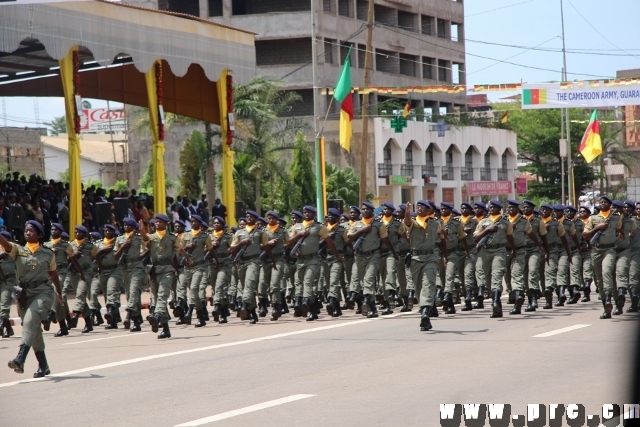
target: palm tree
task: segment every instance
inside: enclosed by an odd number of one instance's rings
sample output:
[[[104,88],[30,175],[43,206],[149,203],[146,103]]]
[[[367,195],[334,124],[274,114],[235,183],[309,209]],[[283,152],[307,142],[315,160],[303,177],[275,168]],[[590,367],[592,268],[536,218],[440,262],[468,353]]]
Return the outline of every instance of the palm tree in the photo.
[[[630,151],[626,145],[620,138],[620,134],[625,130],[625,126],[620,126],[616,123],[606,123],[600,122],[600,132],[602,144],[602,154],[596,160],[598,167],[598,172],[600,183],[600,191],[603,195],[605,190],[609,191],[609,180],[608,176],[605,172],[605,159],[610,159],[615,164],[623,164],[628,170],[633,170],[633,167],[640,163],[640,159],[634,156]]]
[[[351,167],[341,169],[332,164],[326,164],[326,175],[327,199],[341,199],[345,201],[346,206],[359,205],[359,186],[360,178]]]

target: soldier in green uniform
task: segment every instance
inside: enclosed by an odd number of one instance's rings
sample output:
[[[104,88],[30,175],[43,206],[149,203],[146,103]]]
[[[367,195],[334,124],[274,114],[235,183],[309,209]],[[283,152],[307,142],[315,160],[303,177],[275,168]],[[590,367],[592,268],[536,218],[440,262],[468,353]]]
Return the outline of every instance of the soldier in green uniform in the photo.
[[[582,233],[584,228],[584,224],[577,216],[577,209],[573,206],[567,205],[564,213],[566,220],[573,222],[573,224],[577,241],[577,245],[572,241],[574,243],[571,248],[572,252],[572,258],[570,266],[570,286],[569,291],[570,297],[566,304],[575,304],[579,301],[581,296],[580,291],[583,287],[584,280],[582,274],[583,260],[585,256],[584,251],[586,247],[585,243],[582,237]],[[567,227],[565,224],[565,230]]]
[[[79,271],[74,268],[69,274],[68,278],[71,289],[75,292],[76,299],[71,318],[69,321],[69,328],[75,328],[78,322],[79,316],[82,315],[85,321],[85,327],[81,333],[87,333],[93,331],[91,313],[86,300],[89,296],[90,288],[90,284],[87,280],[92,278],[93,274],[93,260],[98,249],[88,238],[88,230],[83,226],[75,226],[75,240],[70,243],[74,252],[73,257],[77,260],[81,270]]]
[[[542,204],[540,208],[541,219],[545,226],[549,252],[548,260],[544,267],[545,281],[545,287],[544,292],[545,302],[544,309],[552,309],[552,305],[553,293],[557,286],[558,270],[558,264],[562,249],[570,260],[570,251],[568,242],[565,235],[565,227],[552,215],[553,209],[549,204]]]
[[[227,323],[227,318],[230,314],[227,295],[232,273],[231,270],[232,263],[228,256],[232,235],[225,232],[226,224],[222,217],[217,216],[213,218],[212,246],[211,255],[212,260],[209,266],[209,275],[213,288],[213,319],[221,324]]]
[[[402,305],[401,312],[408,312],[412,310],[415,296],[415,292],[413,284],[413,280],[410,268],[410,259],[411,259],[409,238],[406,232],[406,227],[402,227],[397,230],[400,236],[396,248],[399,258],[397,269],[398,292],[402,300]],[[406,204],[400,204],[396,213],[396,218],[402,225],[406,212]]]
[[[240,229],[234,234],[230,249],[231,254],[234,255],[238,263],[238,270],[240,286],[243,288],[242,305],[240,316],[243,321],[251,318],[250,323],[254,324],[258,322],[258,316],[256,312],[256,294],[259,281],[261,264],[260,257],[261,251],[264,250],[272,260],[274,266],[273,259],[270,248],[266,246],[268,240],[268,236],[264,229],[258,227],[256,223],[260,216],[255,211],[249,210],[246,214],[246,225],[244,229]]]
[[[98,264],[96,259],[97,253],[93,260],[92,276],[90,286],[88,302],[88,306],[91,314],[93,326],[98,326],[103,324],[104,320],[101,314],[101,310],[102,306],[99,300],[99,294],[106,296],[106,290],[101,289]],[[102,234],[98,232],[91,232],[89,234],[91,241],[97,248],[99,243],[103,240]]]
[[[140,311],[141,307],[141,292],[147,282],[147,275],[142,260],[147,253],[147,246],[138,232],[138,230],[144,228],[144,222],[137,223],[134,219],[126,218],[123,221],[124,234],[116,239],[114,258],[118,259],[118,264],[121,268],[123,273],[123,281],[127,282],[129,287],[129,293],[126,310],[127,314],[123,324],[131,332],[137,332],[141,331],[141,325],[143,322]]]
[[[60,223],[51,223],[51,240],[43,245],[54,252],[56,260],[56,269],[60,283],[64,285],[67,275],[67,268],[70,262],[74,264],[74,268],[80,272],[80,267],[75,257],[73,257],[73,249],[68,241],[62,240],[62,235],[64,228]],[[69,334],[66,322],[70,315],[66,299],[66,295],[63,295],[63,305],[59,304],[57,299],[55,299],[52,307],[53,315],[51,311],[45,322],[50,321],[57,321],[60,328],[55,337],[65,336]],[[49,329],[45,325],[45,330]]]
[[[627,312],[638,312],[639,308],[638,306],[640,297],[639,293],[640,279],[640,232],[634,232],[631,238],[631,256],[629,274],[629,292],[631,299],[631,305],[627,310]],[[633,218],[636,222],[636,227],[640,229],[640,202],[636,202],[635,210],[633,214]]]
[[[228,291],[229,297],[229,306],[230,310],[237,310],[238,316],[240,315],[240,310],[242,303],[242,295],[243,289],[239,289],[238,267],[236,263],[232,263],[231,269],[232,273],[231,280]],[[244,229],[246,226],[246,219],[241,217],[238,221],[238,225],[237,230],[233,231],[232,230],[232,234],[239,229]]]
[[[381,247],[381,259],[379,276],[381,283],[384,283],[385,302],[386,308],[380,315],[388,315],[393,313],[397,290],[397,279],[398,269],[400,261],[399,257],[394,257],[392,252],[385,247]],[[391,245],[397,253],[402,236],[399,232],[401,225],[401,221],[394,217],[395,210],[395,206],[389,202],[382,203],[382,215],[377,219],[382,222],[387,229],[387,235]]]
[[[290,283],[290,273],[292,262],[289,256],[289,251],[285,248],[284,260],[283,267],[282,278],[282,282],[280,287],[281,291],[281,298],[280,302],[281,310],[281,315],[289,313],[289,310],[286,296],[289,292],[288,288]],[[281,216],[278,220],[279,225],[287,231],[287,239],[289,235],[289,232],[286,219]],[[293,263],[295,269],[295,259]]]
[[[342,263],[342,259],[329,235],[327,227],[315,221],[316,209],[311,206],[305,206],[302,212],[304,221],[295,224],[291,229],[287,246],[291,248],[291,256],[297,257],[296,268],[296,273],[294,317],[306,317],[306,321],[313,321],[318,318],[317,307],[315,300],[316,296],[314,291],[320,271],[320,263],[317,254],[320,248],[320,244],[323,240],[335,257]]]
[[[441,247],[446,254],[445,239],[440,221],[434,218],[432,205],[427,201],[421,200],[416,203],[417,214],[415,218],[411,217],[412,206],[410,202],[406,202],[406,210],[403,222],[403,226],[400,231],[406,233],[409,237],[412,255],[410,267],[416,294],[418,296],[421,315],[420,330],[427,331],[432,329],[429,314],[435,302],[437,260],[435,254],[436,240],[439,236]]]
[[[345,273],[346,281],[348,284],[349,298],[347,299],[346,308],[350,309],[354,307],[356,303],[358,307],[355,313],[358,314],[362,314],[362,286],[357,269],[357,265],[355,261],[355,253],[352,242],[348,242],[345,254]],[[351,206],[348,213],[349,217],[348,228],[352,228],[355,223],[361,219],[361,210],[356,206]]]
[[[570,289],[571,282],[570,281],[571,276],[570,273],[574,260],[571,254],[572,251],[578,251],[578,261],[581,256],[579,242],[573,220],[565,216],[566,207],[560,203],[553,206],[556,220],[561,223],[565,230],[565,236],[571,237],[568,241],[571,253],[567,254],[562,251],[559,252],[558,263],[557,283],[556,292],[558,299],[555,306],[564,306],[566,299],[565,290]]]
[[[398,256],[388,237],[388,233],[387,229],[381,221],[378,221],[373,217],[374,207],[370,202],[362,202],[362,219],[358,221],[349,229],[348,236],[348,240],[352,243],[355,254],[355,261],[358,270],[359,280],[362,284],[364,297],[362,309],[362,314],[370,318],[377,317],[377,311],[375,305],[375,290],[377,274],[381,264],[380,255],[380,242],[384,243],[392,254],[395,261],[398,261]]]
[[[98,264],[100,287],[106,299],[107,314],[105,316],[107,323],[105,329],[118,329],[117,323],[119,317],[120,299],[121,291],[123,280],[122,270],[118,268],[118,261],[114,256],[116,252],[114,251],[116,240],[116,228],[110,224],[104,225],[104,240],[98,244],[98,250],[95,257]],[[96,309],[99,309],[99,301]]]
[[[15,260],[8,255],[10,253],[0,248],[0,331],[1,338],[9,338],[15,334],[10,322],[10,313],[12,298],[12,294],[13,290],[16,285],[16,281]],[[5,231],[1,231],[0,234],[9,242],[13,241],[11,233]],[[46,319],[43,324],[47,322]]]
[[[285,299],[287,303],[292,303],[295,297],[295,278],[296,262],[296,258],[290,256],[290,248],[287,248],[285,252],[285,258],[287,269],[286,276],[287,290],[286,294]],[[291,225],[287,229],[288,238],[290,236],[295,224],[303,222],[303,217],[301,211],[293,211],[291,214]]]
[[[261,301],[261,309],[266,310],[270,298],[272,309],[271,321],[277,321],[282,314],[282,285],[285,272],[285,246],[288,241],[288,234],[286,229],[279,224],[280,215],[274,211],[269,211],[266,216],[267,224],[265,230],[268,240],[267,244],[270,248],[276,266],[273,270],[271,263],[263,260],[261,272],[261,282],[266,289],[260,294],[268,296],[266,300]]]
[[[506,251],[507,243],[513,254],[516,253],[513,236],[513,226],[509,219],[502,215],[501,212],[503,206],[498,200],[492,200],[489,204],[489,217],[479,222],[474,235],[474,240],[477,244],[479,251],[479,256],[482,260],[484,273],[487,281],[487,286],[491,286],[492,306],[492,311],[491,318],[497,318],[502,317],[502,306],[501,302],[502,284],[506,267]]]
[[[183,288],[191,291],[189,309],[192,312],[195,305],[198,321],[194,327],[200,327],[205,326],[208,319],[206,299],[206,288],[208,280],[208,263],[205,259],[205,254],[213,248],[210,235],[206,231],[209,225],[198,215],[194,214],[190,216],[192,229],[188,236],[183,240],[184,244],[183,248],[192,262],[191,265],[184,267],[185,274]]]
[[[624,203],[620,201],[614,200],[613,204],[615,211],[620,217],[622,225],[616,244],[616,262],[614,280],[616,290],[617,288],[616,306],[612,313],[614,315],[618,315],[623,314],[626,300],[626,295],[630,282],[631,239],[637,228],[636,220],[633,218],[635,209],[635,203],[631,201]]]
[[[525,309],[526,312],[534,312],[538,307],[538,297],[542,295],[540,285],[540,270],[544,260],[548,261],[548,244],[546,227],[539,216],[534,214],[535,203],[529,200],[525,200],[522,205],[522,212],[525,219],[530,223],[532,232],[543,246],[541,251],[532,241],[527,240],[525,246],[525,286],[527,290],[528,305]]]
[[[606,196],[601,196],[599,203],[600,211],[596,214],[590,216],[587,220],[584,227],[583,237],[589,241],[592,247],[592,259],[594,274],[601,297],[604,308],[604,313],[599,317],[602,319],[610,319],[613,308],[612,300],[615,287],[615,280],[614,276],[615,272],[616,246],[617,234],[622,228],[622,222],[619,216],[611,210],[612,200]]]
[[[522,215],[519,208],[520,204],[517,200],[508,200],[508,206],[507,210],[508,218],[513,227],[513,237],[515,249],[515,253],[510,254],[507,259],[506,273],[509,277],[508,281],[512,284],[514,307],[509,313],[512,315],[517,314],[521,314],[521,308],[524,302],[524,294],[527,287],[527,278],[525,274],[527,270],[527,245],[536,247],[538,253],[545,253],[529,221]]]
[[[24,364],[29,351],[32,347],[38,361],[38,370],[34,374],[34,378],[43,377],[50,374],[50,372],[45,353],[45,346],[41,326],[41,322],[46,318],[55,297],[62,306],[61,287],[56,270],[56,262],[54,252],[40,245],[40,239],[45,235],[41,224],[36,221],[26,221],[24,235],[26,242],[25,247],[12,243],[0,234],[0,245],[16,263],[17,281],[23,294],[18,300],[18,313],[22,321],[22,339],[18,354],[13,360],[9,361],[8,366],[17,373],[24,373]]]
[[[157,286],[157,297],[153,314],[150,313],[147,317],[154,333],[158,331],[160,324],[162,327],[162,332],[158,334],[158,339],[170,338],[171,336],[168,322],[170,318],[168,311],[167,302],[170,293],[171,285],[175,272],[174,264],[176,260],[177,253],[186,258],[185,264],[191,267],[192,263],[183,248],[184,243],[180,237],[168,233],[167,226],[169,222],[169,218],[163,214],[155,214],[156,232],[148,235],[142,226],[140,229],[142,240],[148,244],[150,249],[150,260],[152,264],[152,270],[151,274],[155,277],[155,282]]]
[[[440,206],[441,216],[441,220],[443,224],[443,230],[446,237],[445,245],[446,249],[445,256],[445,283],[442,307],[445,314],[455,314],[456,311],[453,299],[454,283],[457,272],[458,273],[460,262],[460,255],[458,249],[460,245],[464,251],[462,256],[470,259],[470,255],[466,239],[467,235],[464,229],[464,226],[458,217],[453,217],[452,213],[453,205],[447,202],[442,202]]]
[[[333,317],[338,317],[342,315],[340,304],[341,299],[341,283],[344,273],[344,262],[342,262],[332,254],[328,254],[323,266],[324,270],[324,275],[328,284],[328,299],[326,307],[327,313]],[[348,229],[341,223],[339,223],[340,213],[336,208],[328,208],[328,222],[326,226],[329,232],[328,236],[333,242],[339,256],[343,258],[346,247]]]
[[[486,284],[485,275],[483,264],[478,248],[476,248],[478,255],[476,258],[475,269],[476,281],[478,289],[477,288],[476,302],[473,306],[474,309],[480,309],[484,308],[484,303],[483,305]],[[475,218],[478,223],[487,217],[487,207],[482,201],[476,201],[474,204],[474,208]],[[473,231],[475,234],[475,227]]]
[[[465,291],[465,304],[461,311],[473,311],[472,301],[474,292],[477,288],[475,267],[477,262],[477,257],[478,253],[473,240],[473,235],[479,221],[474,214],[472,205],[464,201],[460,207],[461,214],[459,218],[464,230],[465,234],[464,238],[469,255],[465,256],[466,254],[460,252],[460,248],[464,249],[464,246],[459,245],[458,251],[460,260],[458,264],[458,277],[460,278],[462,286]]]
[[[191,321],[194,310],[196,306],[196,301],[192,298],[186,277],[185,262],[184,257],[177,256],[175,265],[177,269],[172,279],[172,292],[176,297],[176,301],[174,304],[173,315],[178,318],[175,325],[183,325],[181,324],[191,325]],[[173,224],[175,235],[182,240],[184,246],[191,242],[191,231],[186,231],[186,223],[181,220],[176,220]],[[190,254],[186,248],[184,253]]]
[[[584,295],[580,302],[589,302],[590,300],[591,285],[593,282],[593,272],[591,250],[588,240],[584,238],[584,225],[592,213],[589,208],[583,206],[579,208],[578,214],[579,218],[576,222],[580,221],[581,225],[580,226],[581,232],[583,259],[581,271],[583,288]],[[575,229],[579,229],[577,225]]]

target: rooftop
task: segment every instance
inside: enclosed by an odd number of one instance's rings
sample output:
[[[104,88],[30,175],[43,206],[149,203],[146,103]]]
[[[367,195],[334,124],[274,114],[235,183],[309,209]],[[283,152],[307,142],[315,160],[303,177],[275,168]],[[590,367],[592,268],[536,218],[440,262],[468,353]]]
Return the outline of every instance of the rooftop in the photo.
[[[109,142],[91,139],[81,138],[80,142],[81,156],[79,157],[99,163],[114,163],[114,156],[112,144]],[[68,145],[69,143],[67,134],[60,134],[57,136],[50,136],[42,137],[42,140],[45,147],[47,146],[58,149],[65,152],[68,152]],[[117,163],[122,163],[123,159],[121,147],[115,147],[116,159]]]

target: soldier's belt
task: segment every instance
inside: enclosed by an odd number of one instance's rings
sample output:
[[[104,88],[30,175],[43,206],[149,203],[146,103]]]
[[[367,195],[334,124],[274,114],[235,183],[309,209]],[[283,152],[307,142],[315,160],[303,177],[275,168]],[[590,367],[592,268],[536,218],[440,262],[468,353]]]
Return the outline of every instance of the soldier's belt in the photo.
[[[19,280],[19,282],[23,288],[27,289],[28,288],[36,288],[43,285],[49,284],[51,282],[48,280],[28,281],[23,280]]]
[[[413,256],[427,255],[431,255],[434,254],[434,250],[413,250],[412,253]]]
[[[207,264],[207,261],[201,260],[195,262],[190,266],[186,266],[186,268],[193,268],[201,266]]]
[[[61,270],[66,269],[68,264],[66,263],[57,263],[56,265],[56,269],[59,270]]]
[[[170,260],[160,260],[162,261],[157,261],[153,262],[153,265],[156,266],[170,266],[172,265],[172,261]]]
[[[399,257],[403,257],[407,255],[410,252],[407,250],[403,251],[398,251],[398,255]]]
[[[596,249],[609,249],[614,248],[616,244],[614,243],[610,243],[612,244],[598,244],[596,247]]]
[[[260,257],[260,254],[255,254],[257,255],[247,256],[243,256],[242,261],[250,261],[256,259]]]
[[[505,248],[505,245],[501,244],[489,244],[485,247],[488,249],[496,249]]]
[[[310,253],[312,254],[302,255],[298,255],[297,260],[302,261],[304,261],[312,259],[317,257],[317,254],[315,253]]]
[[[376,250],[366,251],[359,251],[361,250],[356,251],[356,255],[361,256],[369,256],[374,254],[380,250],[378,249],[374,249]]]
[[[458,250],[458,249],[456,246],[455,248],[447,249],[446,254],[447,255],[449,255],[454,252]]]
[[[619,253],[624,251],[630,248],[631,247],[626,247],[624,248],[616,248],[616,252]]]

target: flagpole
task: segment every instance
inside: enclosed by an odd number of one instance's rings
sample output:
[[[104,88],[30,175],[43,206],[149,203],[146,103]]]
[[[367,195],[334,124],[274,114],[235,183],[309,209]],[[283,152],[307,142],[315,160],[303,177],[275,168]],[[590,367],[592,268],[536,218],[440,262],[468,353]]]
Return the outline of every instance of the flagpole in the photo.
[[[571,150],[570,141],[570,126],[569,107],[565,111],[565,120],[566,122],[565,126],[567,150],[567,171],[571,172],[572,170]],[[566,51],[565,36],[564,23],[563,4],[563,0],[560,0],[561,14],[562,36],[563,68],[563,74],[562,78],[565,83],[567,80],[567,72]],[[569,173],[567,178],[568,180],[568,186],[567,190],[569,203],[575,205],[573,200],[574,188],[573,173]],[[562,200],[562,204],[564,204],[565,200]]]
[[[318,131],[318,118],[319,108],[318,104],[319,98],[317,93],[318,89],[317,78],[317,67],[318,63],[317,54],[317,39],[316,16],[316,6],[317,0],[311,0],[311,8],[312,62],[313,96],[314,110],[314,129],[315,139],[314,143],[315,147],[315,161],[316,183],[316,203],[317,209],[320,215],[323,215],[324,209],[324,202],[322,194],[322,177],[320,149],[320,134]]]
[[[362,111],[362,121],[361,150],[360,159],[360,182],[359,197],[361,202],[366,201],[367,189],[367,168],[368,146],[369,135],[368,135],[369,99],[369,91],[366,90],[370,84],[370,72],[372,61],[372,36],[374,21],[374,0],[369,0],[368,11],[366,45],[364,71],[364,85],[365,93],[363,94]]]

